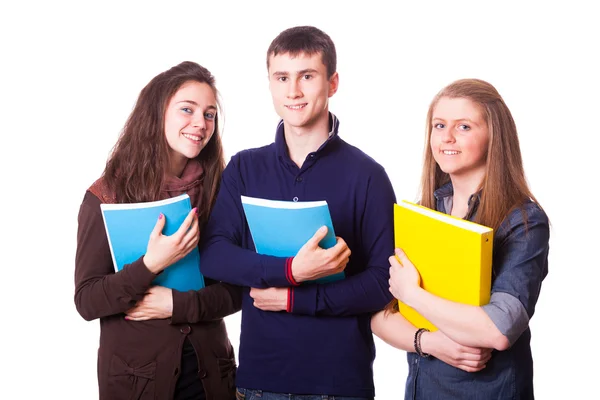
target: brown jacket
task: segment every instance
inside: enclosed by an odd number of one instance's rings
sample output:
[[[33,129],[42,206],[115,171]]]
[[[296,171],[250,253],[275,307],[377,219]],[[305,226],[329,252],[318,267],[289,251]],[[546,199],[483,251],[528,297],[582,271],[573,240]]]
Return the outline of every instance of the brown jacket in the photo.
[[[186,335],[195,349],[198,359],[199,373],[208,399],[222,400],[235,398],[235,377],[236,367],[234,351],[228,339],[225,325],[222,318],[241,309],[241,289],[235,286],[206,280],[207,287],[199,291],[180,292],[173,290],[173,314],[170,319],[136,322],[124,320],[125,312],[141,299],[155,277],[145,266],[141,258],[115,273],[100,208],[101,200],[89,191],[85,195],[79,211],[75,276],[75,303],[78,311],[85,320],[100,319],[101,334],[98,355],[98,375],[100,399],[172,399],[180,368],[182,346]]]

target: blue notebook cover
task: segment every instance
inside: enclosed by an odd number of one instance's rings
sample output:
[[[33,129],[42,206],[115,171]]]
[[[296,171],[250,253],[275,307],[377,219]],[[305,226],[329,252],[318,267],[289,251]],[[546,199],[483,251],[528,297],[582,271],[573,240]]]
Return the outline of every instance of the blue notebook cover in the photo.
[[[120,204],[100,204],[114,265],[116,271],[120,271],[124,265],[135,261],[146,253],[148,241],[160,213],[164,214],[166,218],[163,235],[170,235],[176,232],[191,210],[191,203],[188,195],[184,194],[179,196],[164,200],[152,202]],[[198,290],[204,287],[204,279],[200,271],[200,258],[197,246],[182,259],[167,268],[154,280],[152,284],[163,286],[180,291]]]
[[[326,249],[332,247],[336,244],[336,239],[330,212],[326,201],[298,202],[270,200],[245,196],[241,196],[242,203],[248,224],[257,253],[262,254],[281,257],[294,257],[300,249],[316,232],[322,226],[328,226],[327,235],[318,245]],[[344,279],[346,275],[342,272],[337,274],[319,279],[315,282],[323,283]]]

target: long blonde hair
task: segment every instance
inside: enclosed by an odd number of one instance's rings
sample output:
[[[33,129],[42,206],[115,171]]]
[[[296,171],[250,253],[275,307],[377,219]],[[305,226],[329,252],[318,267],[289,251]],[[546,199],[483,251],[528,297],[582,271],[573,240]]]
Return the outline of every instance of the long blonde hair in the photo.
[[[479,207],[474,221],[497,230],[503,220],[512,210],[521,206],[529,199],[537,203],[529,188],[525,177],[516,126],[509,109],[496,89],[490,83],[477,79],[462,79],[454,82],[442,89],[433,99],[428,110],[426,128],[426,141],[424,161],[421,181],[420,202],[423,206],[436,209],[435,190],[450,180],[449,175],[441,170],[435,161],[430,146],[433,111],[441,97],[465,98],[480,106],[487,124],[490,138],[488,146],[485,176],[480,186],[481,194]]]

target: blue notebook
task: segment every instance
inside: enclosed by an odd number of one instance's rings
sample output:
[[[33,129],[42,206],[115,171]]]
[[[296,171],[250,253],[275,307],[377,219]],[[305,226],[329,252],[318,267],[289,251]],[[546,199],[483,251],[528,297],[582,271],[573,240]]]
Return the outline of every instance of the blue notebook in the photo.
[[[267,255],[282,257],[294,257],[300,249],[316,232],[322,226],[328,226],[327,235],[318,245],[326,249],[332,247],[336,244],[336,239],[330,212],[326,201],[296,202],[270,200],[245,196],[241,196],[241,200],[254,244],[257,253]],[[344,279],[346,275],[342,272],[337,274],[319,279],[315,282],[323,283]]]
[[[168,199],[153,202],[118,204],[100,204],[114,265],[116,271],[120,271],[124,265],[135,261],[146,253],[148,241],[160,213],[164,214],[166,218],[163,235],[170,235],[176,232],[191,210],[190,197],[186,194]],[[204,279],[200,271],[200,258],[197,246],[187,255],[176,263],[168,267],[154,280],[152,284],[163,286],[180,291],[198,290],[204,287]]]

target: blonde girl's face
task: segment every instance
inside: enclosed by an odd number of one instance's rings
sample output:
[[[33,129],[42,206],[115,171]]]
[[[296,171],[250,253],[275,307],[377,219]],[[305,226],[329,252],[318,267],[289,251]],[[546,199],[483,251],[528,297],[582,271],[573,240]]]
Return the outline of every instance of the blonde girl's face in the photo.
[[[430,144],[433,156],[442,171],[449,174],[452,179],[473,180],[477,185],[481,182],[485,174],[488,145],[490,138],[488,130],[488,125],[484,118],[483,111],[479,105],[466,98],[457,98],[441,97],[432,113]]]

